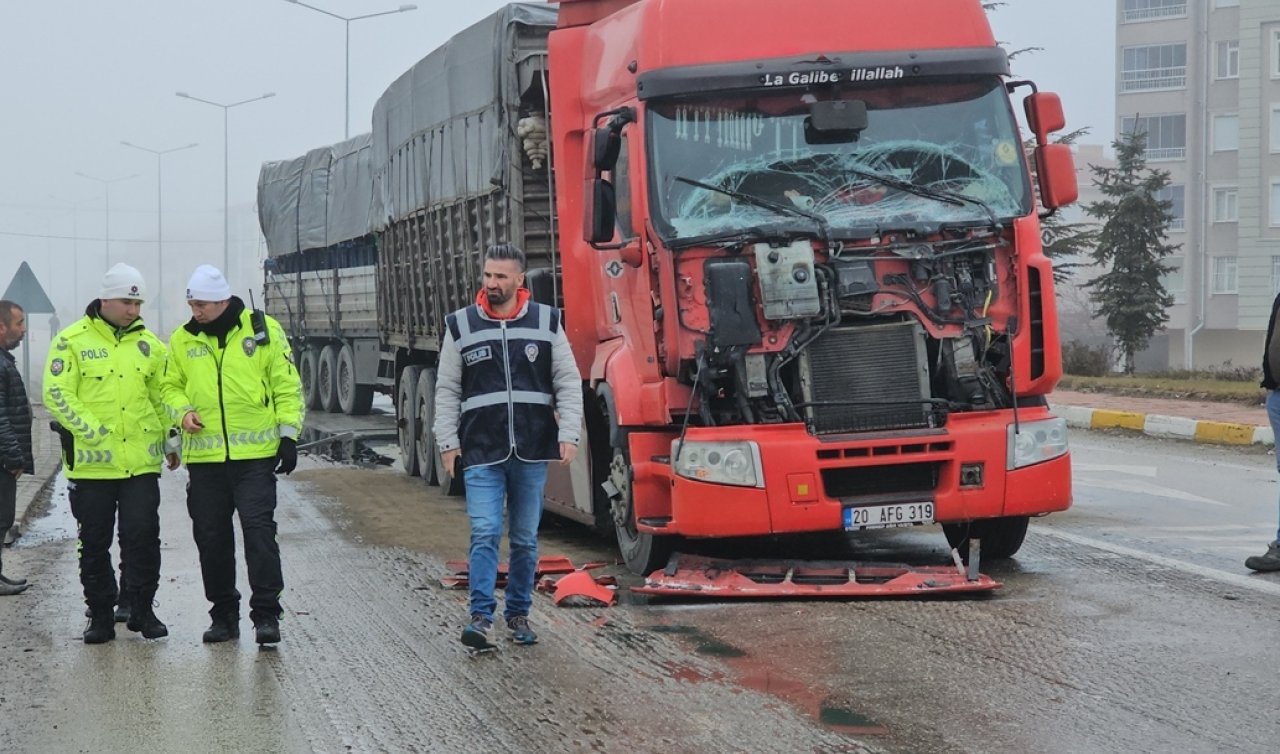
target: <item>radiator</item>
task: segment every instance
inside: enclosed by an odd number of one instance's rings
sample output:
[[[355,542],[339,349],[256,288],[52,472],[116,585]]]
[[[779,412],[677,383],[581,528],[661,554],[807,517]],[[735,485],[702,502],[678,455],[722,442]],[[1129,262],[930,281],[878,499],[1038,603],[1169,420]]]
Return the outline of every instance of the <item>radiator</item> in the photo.
[[[929,427],[932,415],[929,404],[924,401],[930,397],[925,334],[917,322],[831,328],[801,354],[799,365],[804,402],[815,404],[805,408],[805,415],[818,434],[827,434]]]

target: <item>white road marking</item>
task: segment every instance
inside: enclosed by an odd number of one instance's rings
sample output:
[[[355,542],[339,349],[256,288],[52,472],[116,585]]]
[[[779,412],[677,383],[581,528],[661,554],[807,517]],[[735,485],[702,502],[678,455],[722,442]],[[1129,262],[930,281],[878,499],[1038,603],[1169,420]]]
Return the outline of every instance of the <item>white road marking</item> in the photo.
[[[1207,498],[1172,488],[1134,481],[1106,481],[1083,479],[1075,479],[1075,483],[1081,486],[1162,497],[1182,501],[1199,503],[1222,507],[1232,507],[1227,503]]]
[[[1154,478],[1157,474],[1157,467],[1153,466],[1119,465],[1080,463],[1073,460],[1072,471],[1093,472],[1116,472]]]
[[[1178,570],[1203,577],[1224,584],[1250,590],[1271,596],[1280,597],[1280,582],[1272,581],[1259,577],[1252,577],[1198,565],[1125,546],[1111,543],[1080,535],[1057,530],[1047,526],[1032,525],[1031,529],[1034,533],[1136,559],[1160,566]]]

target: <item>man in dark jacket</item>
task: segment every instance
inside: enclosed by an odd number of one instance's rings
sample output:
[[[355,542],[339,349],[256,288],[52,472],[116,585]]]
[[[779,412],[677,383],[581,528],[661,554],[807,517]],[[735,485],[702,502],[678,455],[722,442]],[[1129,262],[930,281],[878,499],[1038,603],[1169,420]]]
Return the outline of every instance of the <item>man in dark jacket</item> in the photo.
[[[1274,301],[1265,340],[1262,362],[1263,378],[1261,386],[1267,390],[1266,405],[1269,421],[1275,437],[1280,438],[1280,333],[1276,332],[1277,314],[1280,309],[1280,294]],[[1269,545],[1264,555],[1248,557],[1245,562],[1246,567],[1252,570],[1265,572],[1280,571],[1280,529],[1275,538]],[[1280,471],[1280,453],[1277,453],[1277,466]]]
[[[494,594],[504,510],[508,515],[510,563],[503,613],[513,641],[524,646],[538,641],[528,622],[537,560],[537,534],[549,461],[569,465],[577,454],[583,417],[582,380],[558,309],[531,301],[529,289],[524,288],[526,255],[512,244],[499,244],[487,249],[483,269],[483,287],[473,305],[448,315],[438,368],[434,428],[446,470],[460,460],[466,488],[467,508],[471,526],[469,566],[471,620],[462,631],[461,642],[474,650],[493,647],[488,637],[496,605]]]
[[[31,430],[32,412],[25,388],[11,351],[21,343],[26,331],[25,312],[15,302],[0,299],[0,466],[3,470],[0,474],[0,537],[12,527],[15,519],[17,479],[25,473],[34,473]],[[0,563],[0,596],[19,594],[29,586],[25,579],[12,579],[3,575],[2,563]]]

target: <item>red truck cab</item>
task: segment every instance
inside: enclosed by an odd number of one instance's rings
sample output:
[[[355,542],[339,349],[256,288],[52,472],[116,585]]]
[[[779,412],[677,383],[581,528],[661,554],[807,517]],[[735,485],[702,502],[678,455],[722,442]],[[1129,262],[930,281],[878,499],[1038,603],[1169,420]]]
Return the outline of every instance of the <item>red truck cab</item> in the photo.
[[[676,537],[728,537],[941,523],[953,545],[980,537],[984,556],[1011,556],[1021,544],[1029,517],[1066,509],[1072,501],[1066,427],[1044,400],[1062,375],[1051,264],[1041,251],[1039,214],[1075,200],[1070,150],[1049,140],[1064,124],[1057,98],[1009,78],[1007,55],[996,43],[979,0],[560,0],[559,24],[549,39],[551,125],[566,323],[590,393],[588,423],[593,474],[629,566],[641,573],[662,565]],[[1009,95],[1025,85],[1028,126],[1034,133],[1031,168]]]

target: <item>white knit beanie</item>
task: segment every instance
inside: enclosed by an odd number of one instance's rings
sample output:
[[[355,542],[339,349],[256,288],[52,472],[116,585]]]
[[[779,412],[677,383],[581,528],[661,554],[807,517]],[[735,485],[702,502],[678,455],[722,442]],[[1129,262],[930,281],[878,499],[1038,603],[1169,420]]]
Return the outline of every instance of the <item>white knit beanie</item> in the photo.
[[[102,281],[98,298],[102,300],[117,299],[127,299],[143,301],[146,297],[145,284],[142,274],[135,268],[123,263],[117,263],[106,273]]]
[[[214,302],[219,302],[227,300],[231,297],[231,289],[221,271],[210,265],[200,265],[194,272],[188,283],[186,294],[187,300]]]

